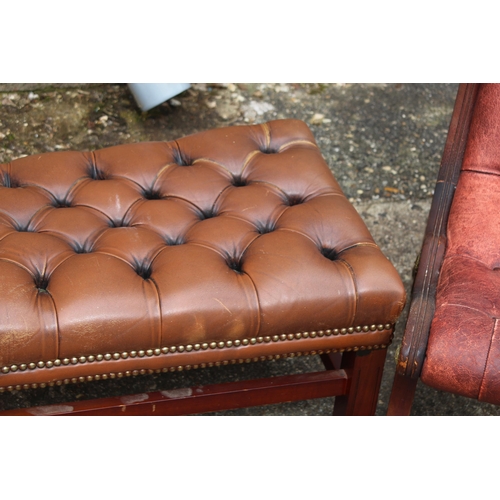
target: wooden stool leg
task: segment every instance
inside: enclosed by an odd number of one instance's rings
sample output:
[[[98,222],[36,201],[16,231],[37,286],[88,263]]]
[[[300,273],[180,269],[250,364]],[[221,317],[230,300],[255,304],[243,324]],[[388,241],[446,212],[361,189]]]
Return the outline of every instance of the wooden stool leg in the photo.
[[[410,414],[418,380],[417,378],[411,378],[400,374],[396,372],[394,380],[387,413],[388,416],[409,416]]]
[[[343,353],[342,367],[349,376],[350,382],[347,395],[335,398],[333,415],[374,415],[376,408],[387,350],[381,349],[379,350],[351,352]]]

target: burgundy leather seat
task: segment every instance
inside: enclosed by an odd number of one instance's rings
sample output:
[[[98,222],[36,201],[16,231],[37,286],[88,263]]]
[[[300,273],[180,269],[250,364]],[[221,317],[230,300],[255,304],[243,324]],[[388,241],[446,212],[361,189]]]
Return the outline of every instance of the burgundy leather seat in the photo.
[[[500,404],[500,334],[498,320],[500,312],[500,221],[498,214],[500,199],[500,85],[483,85],[479,92],[471,125],[460,176],[450,212],[447,233],[447,248],[441,271],[436,302],[436,310],[431,327],[426,359],[422,371],[422,381],[436,388],[495,404]]]
[[[284,119],[261,125],[217,129],[174,141],[115,146],[95,152],[59,152],[26,157],[0,167],[0,391],[200,367],[320,352],[386,348],[391,341],[393,325],[404,305],[404,288],[394,268],[376,245],[358,214],[341,192],[305,123]]]
[[[459,89],[434,196],[412,294],[410,310],[401,348],[388,411],[388,415],[409,415],[419,376],[425,384],[436,389],[500,405],[500,342],[498,324],[500,312],[500,224],[498,214],[500,199],[500,84],[462,84]]]

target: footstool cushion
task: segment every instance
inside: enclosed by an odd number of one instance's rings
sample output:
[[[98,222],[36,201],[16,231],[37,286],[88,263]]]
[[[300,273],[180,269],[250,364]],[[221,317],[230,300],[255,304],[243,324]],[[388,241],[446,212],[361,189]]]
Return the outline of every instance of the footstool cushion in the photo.
[[[207,131],[175,141],[120,145],[93,152],[58,152],[25,157],[0,166],[0,389],[8,390],[272,358],[328,350],[385,348],[391,341],[393,324],[403,308],[406,293],[395,269],[378,248],[356,210],[348,202],[321,155],[308,126],[298,120],[279,120],[260,125],[230,127]]]

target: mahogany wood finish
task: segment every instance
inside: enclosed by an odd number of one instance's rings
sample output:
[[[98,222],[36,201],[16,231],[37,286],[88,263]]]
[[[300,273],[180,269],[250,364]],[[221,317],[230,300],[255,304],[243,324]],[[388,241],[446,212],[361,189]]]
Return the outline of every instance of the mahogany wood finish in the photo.
[[[319,398],[336,396],[334,415],[373,415],[375,411],[385,357],[386,349],[374,351],[349,352],[343,355],[342,366],[346,368],[334,369],[334,364],[340,361],[339,356],[326,354],[322,355],[327,367],[325,371],[203,386],[99,399],[19,409],[2,412],[3,416],[55,416],[59,415],[82,416],[131,416],[144,415],[163,416],[186,415]]]
[[[372,415],[375,413],[385,360],[387,351],[385,349],[373,351],[363,351],[356,353],[351,352],[344,354],[342,362],[342,368],[349,374],[349,382],[348,393],[335,399],[334,415]]]
[[[428,342],[430,326],[434,315],[437,284],[446,246],[446,230],[450,209],[457,184],[463,159],[470,125],[477,96],[479,84],[460,84],[442,159],[427,225],[411,296],[410,309],[398,359],[395,377],[387,415],[409,415],[418,378],[421,372]]]

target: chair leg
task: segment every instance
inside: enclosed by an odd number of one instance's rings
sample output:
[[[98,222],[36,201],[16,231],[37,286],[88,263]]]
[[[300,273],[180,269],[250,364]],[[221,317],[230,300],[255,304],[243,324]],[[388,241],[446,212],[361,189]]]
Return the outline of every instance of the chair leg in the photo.
[[[349,376],[350,383],[347,395],[335,398],[333,415],[374,415],[376,408],[387,350],[382,348],[379,350],[351,352],[344,353],[342,360],[342,367]]]
[[[417,378],[411,378],[400,374],[396,372],[391,393],[387,414],[389,416],[408,416],[410,415],[415,393],[418,380]]]
[[[335,353],[321,354],[320,357],[324,365],[327,370],[340,370],[342,362],[342,353],[336,352]]]

